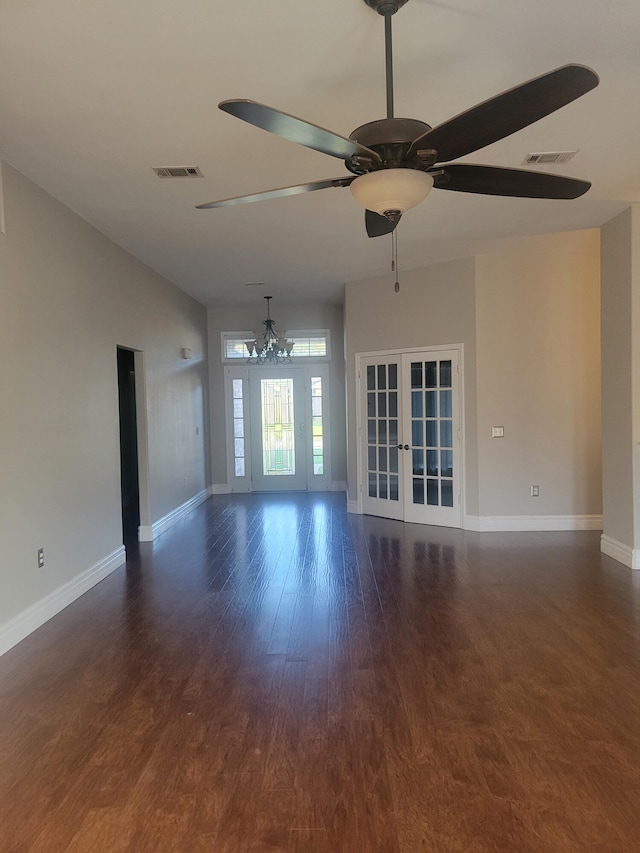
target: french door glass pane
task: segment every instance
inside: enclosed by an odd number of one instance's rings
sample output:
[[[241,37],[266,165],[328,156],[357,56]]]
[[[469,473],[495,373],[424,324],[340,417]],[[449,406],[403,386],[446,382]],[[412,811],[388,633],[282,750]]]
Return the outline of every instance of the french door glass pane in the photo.
[[[369,496],[382,500],[399,501],[398,452],[398,372],[396,364],[367,365],[367,479]]]
[[[412,447],[413,503],[434,506],[453,506],[453,483],[452,479],[453,473],[453,408],[452,385],[452,361],[448,359],[440,361],[411,362],[411,433]]]

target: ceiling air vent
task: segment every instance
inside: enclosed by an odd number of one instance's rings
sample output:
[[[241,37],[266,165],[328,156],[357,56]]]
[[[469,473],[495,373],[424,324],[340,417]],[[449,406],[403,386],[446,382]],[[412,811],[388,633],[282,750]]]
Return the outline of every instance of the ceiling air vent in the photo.
[[[264,286],[265,282],[263,281],[251,281],[249,282],[245,282],[245,286],[250,287]]]
[[[569,151],[535,152],[528,154],[523,162],[524,165],[529,165],[536,164],[543,165],[567,163],[577,152],[577,150]]]
[[[180,178],[203,177],[203,174],[198,166],[189,166],[185,167],[154,167],[153,170],[159,178]]]

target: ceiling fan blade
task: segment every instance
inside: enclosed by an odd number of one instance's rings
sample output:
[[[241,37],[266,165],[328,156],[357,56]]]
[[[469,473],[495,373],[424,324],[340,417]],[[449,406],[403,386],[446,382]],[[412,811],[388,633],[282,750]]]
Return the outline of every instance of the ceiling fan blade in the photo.
[[[380,155],[355,141],[337,134],[301,119],[254,101],[241,99],[223,101],[218,105],[220,109],[255,126],[286,139],[326,154],[345,160],[355,155],[365,157],[375,162],[380,162]]]
[[[373,211],[365,210],[365,224],[367,233],[370,238],[381,236],[392,233],[396,228],[401,217],[399,216],[395,221],[391,221],[385,217]]]
[[[451,164],[443,167],[441,171],[433,172],[434,186],[439,189],[499,196],[531,198],[560,199],[574,199],[584,194],[591,186],[590,182],[558,175],[515,169],[509,169],[489,166],[466,164]]]
[[[274,189],[243,196],[224,199],[195,206],[199,209],[208,209],[235,205],[273,199],[310,192],[332,187],[348,187],[356,176],[347,177],[330,179]]]
[[[569,103],[597,86],[599,82],[597,74],[586,66],[571,64],[559,68],[511,89],[477,105],[420,136],[412,144],[409,153],[428,148],[438,151],[437,162],[444,162],[456,159],[493,143],[529,125]]]

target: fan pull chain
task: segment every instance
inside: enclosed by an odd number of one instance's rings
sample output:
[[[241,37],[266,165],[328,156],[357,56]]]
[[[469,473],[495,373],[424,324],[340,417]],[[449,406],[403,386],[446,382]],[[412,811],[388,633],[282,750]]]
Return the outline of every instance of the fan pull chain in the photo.
[[[394,229],[391,235],[392,239],[392,255],[391,270],[396,273],[394,287],[396,294],[400,289],[398,260],[397,237],[397,229]]]

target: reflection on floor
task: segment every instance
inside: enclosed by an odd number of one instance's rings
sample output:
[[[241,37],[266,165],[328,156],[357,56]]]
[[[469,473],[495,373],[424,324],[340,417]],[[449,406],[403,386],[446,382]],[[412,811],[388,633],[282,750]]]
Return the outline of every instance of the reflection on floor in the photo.
[[[0,660],[0,851],[216,851],[289,851],[353,853],[625,851],[637,850],[637,806],[640,801],[640,577],[599,553],[599,533],[474,533],[347,515],[343,494],[213,497],[153,543],[143,543],[124,569],[117,571]]]

